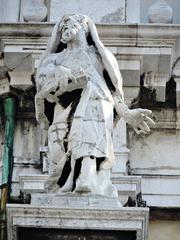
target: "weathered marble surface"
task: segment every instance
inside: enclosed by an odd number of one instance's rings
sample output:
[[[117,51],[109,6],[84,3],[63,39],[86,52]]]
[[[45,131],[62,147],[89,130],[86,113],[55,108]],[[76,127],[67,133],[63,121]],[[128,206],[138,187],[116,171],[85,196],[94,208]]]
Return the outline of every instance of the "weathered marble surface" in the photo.
[[[65,201],[66,205],[61,207],[54,205],[47,205],[44,207],[35,204],[29,205],[10,204],[7,206],[8,228],[8,240],[17,240],[17,232],[19,227],[24,227],[54,229],[75,229],[106,230],[137,231],[137,240],[147,240],[148,214],[148,208],[130,208],[108,207],[102,198],[98,198],[93,200],[83,198],[79,198],[79,202],[75,201],[73,205],[73,200],[70,200],[68,196],[69,200]],[[82,203],[82,207],[78,207],[80,203]],[[85,203],[83,207],[83,202]]]
[[[118,116],[122,118],[131,125],[138,134],[143,133],[147,134],[150,130],[148,124],[154,124],[150,116],[152,111],[145,109],[136,109],[130,110],[124,102],[122,87],[122,79],[118,64],[115,58],[109,50],[104,46],[100,40],[95,26],[91,19],[83,15],[72,14],[64,16],[61,21],[56,24],[48,43],[47,48],[42,57],[37,72],[36,82],[37,90],[35,98],[36,114],[36,118],[39,123],[43,133],[43,145],[48,143],[49,151],[48,155],[49,161],[49,170],[50,176],[46,186],[47,191],[80,192],[90,192],[93,194],[98,194],[117,197],[117,192],[110,180],[110,172],[115,160],[112,135],[113,133],[113,124],[116,125],[118,117],[114,118],[113,108],[115,109]],[[55,105],[53,118],[51,122],[46,112],[45,104],[45,100]],[[60,190],[57,184],[59,180]]]
[[[98,209],[111,208],[109,209],[114,208],[116,209],[122,207],[120,203],[117,198],[111,197],[106,197],[99,195],[86,195],[72,194],[74,193],[68,194],[53,194],[55,193],[44,194],[40,193],[42,194],[32,194],[31,197],[31,205],[42,207],[48,207],[53,206],[67,208],[84,209],[89,208],[93,209],[100,208]]]

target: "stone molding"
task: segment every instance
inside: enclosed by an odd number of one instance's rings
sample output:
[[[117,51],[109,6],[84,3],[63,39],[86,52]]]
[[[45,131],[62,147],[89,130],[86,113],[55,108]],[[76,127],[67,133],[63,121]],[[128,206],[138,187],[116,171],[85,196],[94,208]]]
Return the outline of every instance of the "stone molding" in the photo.
[[[180,176],[170,176],[160,175],[162,176],[154,175],[146,175],[142,177],[142,185],[143,199],[148,203],[146,204],[150,207],[158,207],[175,208],[179,208],[180,204],[180,192],[179,190]]]
[[[90,209],[86,208],[80,209],[67,208],[47,207],[40,207],[28,205],[8,204],[7,207],[8,236],[8,240],[17,240],[17,231],[19,227],[53,228],[57,228],[61,229],[65,228],[74,229],[80,229],[109,230],[124,230],[136,231],[138,232],[137,237],[138,240],[147,240],[148,212],[147,208],[122,208],[112,209],[108,208],[104,209]]]
[[[131,39],[133,40],[132,43],[137,46],[137,39],[139,40],[144,39],[148,39],[155,42],[160,45],[165,44],[169,39],[169,44],[176,40],[179,36],[180,32],[180,26],[177,24],[127,24],[97,24],[96,25],[100,38],[114,39],[114,40],[123,38],[124,40]],[[32,38],[49,37],[51,33],[55,23],[0,23],[0,37],[10,36],[19,37],[30,38],[32,41]],[[159,41],[163,40],[163,42]]]

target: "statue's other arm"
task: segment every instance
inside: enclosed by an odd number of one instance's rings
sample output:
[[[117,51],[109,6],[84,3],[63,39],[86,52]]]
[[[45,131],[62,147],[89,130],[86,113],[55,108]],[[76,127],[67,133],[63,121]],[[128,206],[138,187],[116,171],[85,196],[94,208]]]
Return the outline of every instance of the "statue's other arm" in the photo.
[[[36,118],[40,125],[41,129],[46,130],[48,130],[49,126],[49,122],[45,114],[45,108],[44,101],[45,103],[44,87],[47,83],[49,78],[53,78],[54,74],[54,69],[55,65],[53,64],[54,60],[54,59],[49,57],[49,58],[42,60],[38,69],[36,79],[36,84],[37,92],[35,96],[35,110]]]
[[[127,105],[124,102],[123,92],[122,87],[122,77],[120,72],[119,69],[117,61],[113,55],[109,54],[110,59],[111,57],[111,63],[115,66],[111,70],[111,79],[113,84],[115,88],[115,92],[113,93],[113,97],[116,111],[120,117],[122,117],[127,123],[131,125],[138,134],[141,133],[147,133],[150,131],[149,124],[153,125],[155,124],[153,120],[150,117],[152,113],[152,111],[151,110],[138,108],[139,109],[129,109]]]
[[[64,91],[66,88],[69,79],[73,79],[73,77],[71,73],[71,70],[66,68],[62,66],[57,66],[55,61],[57,57],[57,56],[53,55],[44,59],[41,63],[38,69],[37,77],[36,78],[36,82],[37,92],[35,96],[35,104],[36,118],[40,125],[41,129],[46,130],[48,130],[49,126],[49,122],[45,114],[45,108],[44,103],[46,98],[49,102],[57,102],[58,100],[57,95]]]

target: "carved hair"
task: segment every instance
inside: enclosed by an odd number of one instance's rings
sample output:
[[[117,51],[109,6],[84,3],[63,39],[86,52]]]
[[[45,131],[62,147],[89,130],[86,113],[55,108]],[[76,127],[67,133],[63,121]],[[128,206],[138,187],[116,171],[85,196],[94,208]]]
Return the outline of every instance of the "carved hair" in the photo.
[[[56,23],[54,27],[50,38],[49,39],[45,53],[46,57],[47,55],[48,54],[57,52],[57,50],[60,44],[62,44],[61,39],[61,32],[64,25],[71,18],[72,18],[78,22],[84,30],[87,35],[89,31],[88,26],[88,19],[85,15],[81,15],[74,14],[70,15],[65,15],[61,20]]]

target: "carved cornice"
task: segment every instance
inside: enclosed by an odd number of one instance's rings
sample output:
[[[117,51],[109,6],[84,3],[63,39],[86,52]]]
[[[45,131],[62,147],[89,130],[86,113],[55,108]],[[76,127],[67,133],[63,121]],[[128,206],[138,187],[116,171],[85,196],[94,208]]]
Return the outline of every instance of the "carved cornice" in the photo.
[[[106,24],[97,24],[97,28],[101,39],[117,58],[124,80],[124,86],[139,87],[139,83],[140,75],[144,72],[155,73],[157,81],[153,81],[153,86],[157,92],[157,100],[164,102],[165,100],[165,89],[167,81],[171,75],[173,64],[180,55],[180,46],[179,42],[180,34],[180,25],[168,24],[112,24],[114,25]],[[29,61],[25,65],[30,68],[26,73],[29,83],[32,72],[34,72],[37,66],[39,57],[46,47],[48,39],[53,29],[54,23],[49,23],[5,23],[0,24],[0,52],[4,52],[4,64],[12,71],[19,71],[19,70],[12,67],[14,63],[14,58],[19,59],[19,61],[24,63],[24,65],[19,67],[25,71],[25,67],[24,59],[29,57]],[[16,80],[13,76],[18,74],[14,72],[11,81],[12,86],[17,87]],[[27,84],[22,89],[28,88],[30,84]],[[22,73],[17,79],[21,79]],[[20,83],[17,84],[22,88]],[[13,79],[15,83],[13,84]]]
[[[63,229],[63,228],[70,229],[77,229],[80,224],[82,229],[89,229],[96,230],[101,229],[106,230],[110,230],[137,231],[139,238],[136,238],[143,240],[147,239],[148,214],[148,208],[140,208],[128,207],[116,209],[97,209],[90,209],[84,208],[80,209],[74,208],[59,208],[55,206],[53,207],[45,207],[45,208],[28,205],[13,204],[9,204],[7,207],[7,215],[8,240],[17,240],[17,232],[19,227],[38,227],[42,228]]]
[[[119,45],[123,44],[129,46],[140,46],[144,42],[151,41],[151,44],[158,45],[162,45],[167,47],[167,45],[171,45],[176,39],[180,37],[180,25],[168,24],[112,24],[114,25],[106,24],[97,24],[97,28],[101,39],[108,42],[112,45],[114,43]],[[43,37],[49,37],[52,31],[54,23],[0,23],[0,38],[14,37],[14,39],[18,38],[22,38],[28,39],[32,41],[36,39],[40,39]]]

